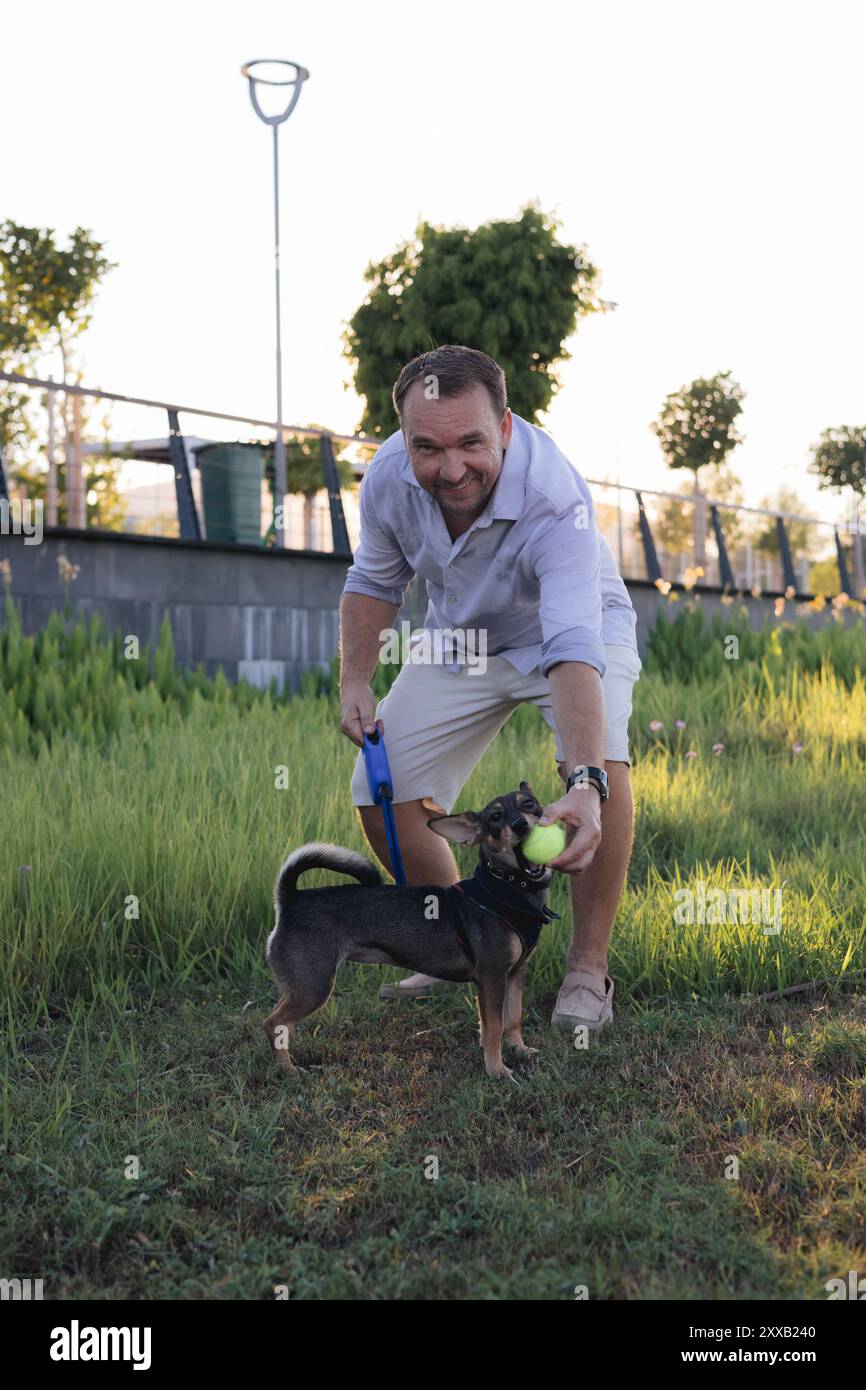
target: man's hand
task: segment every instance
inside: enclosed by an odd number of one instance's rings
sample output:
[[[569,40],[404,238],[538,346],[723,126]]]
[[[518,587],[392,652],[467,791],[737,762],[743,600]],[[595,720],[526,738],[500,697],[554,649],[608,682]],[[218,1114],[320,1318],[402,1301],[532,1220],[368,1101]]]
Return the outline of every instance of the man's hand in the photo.
[[[570,874],[580,873],[589,867],[601,841],[600,795],[591,783],[575,786],[559,800],[544,808],[539,824],[543,825],[562,820],[568,828],[566,848],[560,856],[550,861],[546,867]]]
[[[364,747],[364,733],[378,728],[384,736],[384,728],[382,720],[375,720],[376,698],[369,684],[365,682],[357,682],[344,685],[341,689],[341,732],[360,748]]]

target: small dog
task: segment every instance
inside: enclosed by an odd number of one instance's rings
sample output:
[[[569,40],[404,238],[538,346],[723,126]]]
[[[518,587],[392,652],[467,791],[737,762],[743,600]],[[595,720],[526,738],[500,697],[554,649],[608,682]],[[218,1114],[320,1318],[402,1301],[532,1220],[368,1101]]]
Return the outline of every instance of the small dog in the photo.
[[[380,872],[366,857],[345,848],[323,843],[306,844],[288,856],[275,884],[276,924],[268,939],[266,957],[282,989],[279,1005],[263,1024],[279,1066],[294,1071],[287,1044],[297,1023],[321,1007],[331,995],[338,966],[344,961],[397,965],[447,981],[476,982],[482,1048],[489,1077],[515,1079],[502,1059],[502,1037],[524,1056],[538,1051],[525,1045],[521,1033],[522,996],[527,965],[544,922],[559,916],[545,905],[553,871],[524,859],[520,846],[544,810],[527,783],[521,781],[519,790],[491,801],[484,809],[428,818],[430,829],[454,842],[479,846],[480,859],[474,876],[450,887],[385,885]],[[359,884],[297,891],[297,880],[304,871],[320,867],[353,876]]]

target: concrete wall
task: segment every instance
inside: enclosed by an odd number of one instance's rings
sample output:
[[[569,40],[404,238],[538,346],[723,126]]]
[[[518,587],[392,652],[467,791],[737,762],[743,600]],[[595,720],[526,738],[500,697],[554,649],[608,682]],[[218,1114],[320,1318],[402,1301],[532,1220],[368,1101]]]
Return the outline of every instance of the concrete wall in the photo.
[[[230,681],[241,677],[265,685],[274,677],[295,689],[301,671],[326,664],[338,650],[338,608],[348,562],[326,554],[302,551],[276,552],[248,546],[231,546],[59,528],[45,533],[39,545],[27,545],[23,536],[0,536],[0,560],[10,560],[13,590],[27,633],[39,630],[52,610],[62,607],[65,596],[56,561],[62,554],[81,571],[70,587],[70,599],[86,617],[99,612],[107,626],[155,643],[164,612],[169,612],[179,663],[190,666],[201,664],[212,676],[221,665]],[[676,609],[650,584],[635,581],[628,586],[637,614],[638,645],[641,656],[660,607],[675,614]],[[420,627],[427,610],[425,583],[415,578],[397,619]],[[773,613],[773,596],[746,600],[754,626]],[[702,603],[708,614],[721,609],[718,592],[702,591]],[[806,614],[812,626],[831,620],[825,614]]]

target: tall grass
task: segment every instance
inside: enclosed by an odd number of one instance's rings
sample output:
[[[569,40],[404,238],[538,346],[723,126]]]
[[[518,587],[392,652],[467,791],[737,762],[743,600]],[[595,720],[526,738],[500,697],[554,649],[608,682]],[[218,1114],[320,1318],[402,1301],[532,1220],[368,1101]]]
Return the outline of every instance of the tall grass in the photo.
[[[0,982],[30,1020],[62,994],[91,994],[106,980],[157,984],[257,970],[271,918],[270,892],[276,871],[287,850],[315,838],[368,850],[350,800],[349,781],[357,750],[340,734],[338,704],[331,698],[303,696],[276,707],[266,695],[246,708],[192,694],[187,706],[113,739],[109,751],[67,742],[34,755],[7,748],[0,756],[0,776],[15,795],[4,797],[0,820],[5,866],[0,882],[0,916],[6,925]],[[866,802],[863,775],[866,687],[861,679],[850,690],[826,668],[812,677],[798,673],[703,688],[698,709],[686,702],[686,687],[644,675],[635,690],[634,781],[637,815],[634,857],[612,944],[619,989],[644,997],[772,988],[862,967],[866,898],[862,830]],[[474,808],[524,776],[544,800],[559,795],[551,736],[536,710],[520,708],[471,775],[458,804]],[[722,888],[784,887],[782,933],[766,936],[759,926],[679,926],[674,923],[675,888],[698,879]],[[540,987],[555,978],[570,919],[567,878],[558,876],[551,903],[565,920],[546,932],[532,972]],[[685,711],[688,729],[669,736],[673,720]],[[311,884],[342,881],[319,871],[304,880]],[[471,872],[472,856],[458,850],[462,871]],[[796,733],[805,741],[799,755],[790,746]],[[664,721],[665,730],[649,733],[648,723]]]

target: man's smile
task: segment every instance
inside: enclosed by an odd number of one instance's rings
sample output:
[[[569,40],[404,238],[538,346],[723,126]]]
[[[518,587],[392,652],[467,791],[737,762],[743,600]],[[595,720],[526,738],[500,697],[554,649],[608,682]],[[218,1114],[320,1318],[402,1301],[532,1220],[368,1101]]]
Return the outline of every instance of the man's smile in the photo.
[[[451,493],[463,491],[467,489],[472,484],[478,480],[471,476],[458,485],[449,485],[439,484],[440,491]]]

